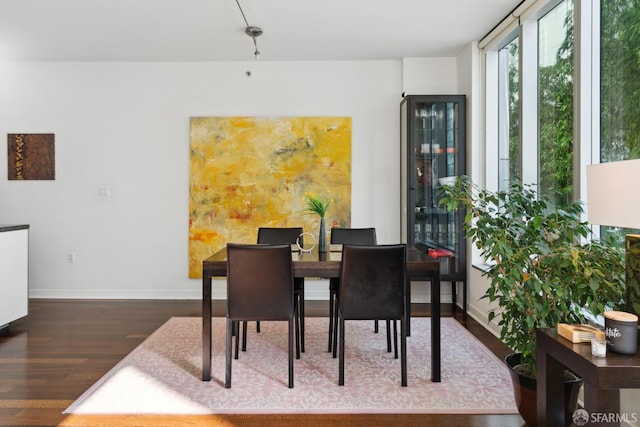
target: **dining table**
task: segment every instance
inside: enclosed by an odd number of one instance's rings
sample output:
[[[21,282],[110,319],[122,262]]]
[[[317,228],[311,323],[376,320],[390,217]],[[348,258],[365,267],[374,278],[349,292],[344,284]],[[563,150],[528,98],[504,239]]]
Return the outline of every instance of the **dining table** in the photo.
[[[429,281],[431,288],[431,382],[441,382],[440,291],[440,259],[429,256],[426,252],[415,247],[409,246],[406,252],[406,265],[407,287],[406,298],[408,315],[407,320],[407,335],[410,336],[411,282],[415,281],[425,283]],[[202,381],[211,381],[212,339],[212,277],[227,277],[227,253],[225,247],[202,261],[202,331],[203,335],[202,362]],[[314,277],[326,279],[339,277],[341,264],[341,251],[332,249],[327,252],[306,252],[295,250],[293,244],[292,249],[293,272],[294,277],[307,278]]]

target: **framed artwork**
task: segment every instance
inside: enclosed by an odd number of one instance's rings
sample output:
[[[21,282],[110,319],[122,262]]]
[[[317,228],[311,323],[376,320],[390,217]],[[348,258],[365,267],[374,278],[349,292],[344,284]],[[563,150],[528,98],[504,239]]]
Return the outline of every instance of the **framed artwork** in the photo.
[[[287,227],[302,226],[305,231],[318,235],[319,216],[306,213],[306,195],[313,194],[332,200],[325,218],[328,227],[336,226],[349,227],[351,212],[351,117],[192,117],[190,121],[189,278],[202,278],[202,261],[225,246],[227,242],[256,243],[258,227]]]
[[[55,138],[54,134],[8,134],[8,180],[55,180]]]

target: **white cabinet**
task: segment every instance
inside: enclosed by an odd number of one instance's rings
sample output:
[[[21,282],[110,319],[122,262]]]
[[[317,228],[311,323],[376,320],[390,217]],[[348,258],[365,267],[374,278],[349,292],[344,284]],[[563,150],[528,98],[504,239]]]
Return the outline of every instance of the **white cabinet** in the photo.
[[[0,327],[1,327],[28,314],[28,241],[29,225],[0,225]]]

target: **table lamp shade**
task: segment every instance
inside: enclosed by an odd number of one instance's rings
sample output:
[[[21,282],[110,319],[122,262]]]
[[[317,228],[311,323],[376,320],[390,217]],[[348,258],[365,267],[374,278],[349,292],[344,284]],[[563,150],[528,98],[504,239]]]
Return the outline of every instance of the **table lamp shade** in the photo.
[[[640,199],[637,190],[640,185],[640,159],[596,164],[587,166],[587,204],[588,222],[592,224],[636,229],[640,229]]]
[[[640,229],[640,198],[637,194],[637,189],[640,184],[640,159],[596,164],[587,166],[587,212],[588,222],[592,224],[635,229]],[[640,315],[640,235],[627,234],[625,239],[626,257],[626,289],[627,311]]]

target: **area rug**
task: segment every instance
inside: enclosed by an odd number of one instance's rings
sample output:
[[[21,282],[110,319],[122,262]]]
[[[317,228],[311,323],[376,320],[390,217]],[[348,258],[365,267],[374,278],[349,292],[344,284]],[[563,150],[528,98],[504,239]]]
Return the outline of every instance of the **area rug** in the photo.
[[[378,334],[373,333],[373,321],[346,321],[345,386],[338,386],[338,361],[327,352],[327,318],[306,318],[306,350],[294,365],[294,389],[287,388],[287,345],[286,322],[261,322],[261,332],[256,334],[255,323],[250,323],[246,352],[240,352],[239,360],[233,360],[232,388],[224,389],[225,364],[224,349],[225,319],[213,318],[212,381],[201,382],[202,348],[202,320],[198,318],[171,318],[72,404],[64,413],[85,414],[167,414],[370,413],[447,413],[508,414],[517,413],[508,372],[502,362],[453,318],[442,318],[442,363],[440,384],[430,380],[430,318],[412,318],[412,336],[407,339],[408,387],[400,386],[400,360],[386,352],[386,335],[383,321]]]

